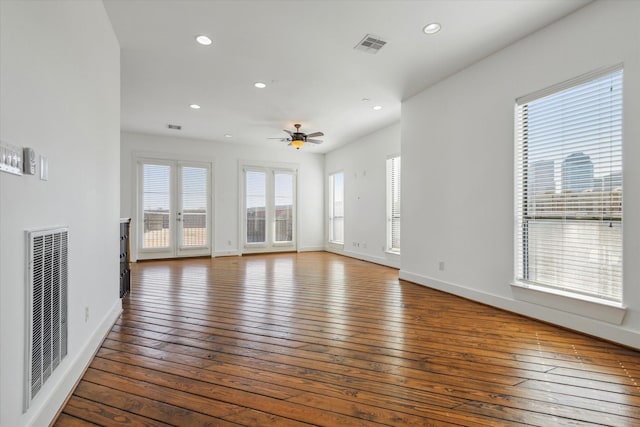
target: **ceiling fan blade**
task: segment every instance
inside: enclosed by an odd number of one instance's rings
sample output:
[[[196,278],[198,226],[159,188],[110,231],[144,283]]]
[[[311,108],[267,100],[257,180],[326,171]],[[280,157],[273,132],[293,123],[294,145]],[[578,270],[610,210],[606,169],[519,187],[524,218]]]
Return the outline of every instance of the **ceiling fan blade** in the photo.
[[[292,135],[292,132],[288,130],[284,129],[282,130],[290,135]]]
[[[323,142],[323,140],[309,139],[307,139],[306,142],[317,144],[319,144]]]
[[[306,136],[307,138],[311,138],[320,136],[324,136],[324,133],[322,132],[313,132],[315,133],[307,134]]]
[[[270,137],[265,139],[276,139],[283,140],[287,138],[277,137]]]

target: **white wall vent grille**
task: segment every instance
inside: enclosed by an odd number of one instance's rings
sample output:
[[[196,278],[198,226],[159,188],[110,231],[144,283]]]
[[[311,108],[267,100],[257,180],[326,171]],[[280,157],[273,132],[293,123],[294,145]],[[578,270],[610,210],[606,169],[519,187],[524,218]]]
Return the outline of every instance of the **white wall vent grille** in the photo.
[[[380,37],[368,34],[354,47],[354,49],[362,51],[373,54],[377,53],[387,42],[381,39]]]
[[[27,231],[28,264],[27,269],[27,318],[28,332],[25,373],[26,378],[25,395],[25,410],[41,388],[67,354],[67,296],[68,274],[68,227],[34,231]]]

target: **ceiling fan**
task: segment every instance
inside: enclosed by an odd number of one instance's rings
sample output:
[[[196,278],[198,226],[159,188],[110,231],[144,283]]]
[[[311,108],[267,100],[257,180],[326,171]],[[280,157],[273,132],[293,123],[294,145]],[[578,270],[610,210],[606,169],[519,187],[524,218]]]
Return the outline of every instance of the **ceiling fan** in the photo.
[[[324,142],[322,140],[312,139],[316,137],[323,136],[323,132],[315,132],[308,134],[300,131],[301,124],[294,124],[296,131],[291,131],[284,129],[283,131],[287,133],[290,136],[287,138],[268,138],[271,139],[279,139],[284,142],[285,141],[289,141],[289,144],[299,150],[304,144],[306,142],[317,144]]]

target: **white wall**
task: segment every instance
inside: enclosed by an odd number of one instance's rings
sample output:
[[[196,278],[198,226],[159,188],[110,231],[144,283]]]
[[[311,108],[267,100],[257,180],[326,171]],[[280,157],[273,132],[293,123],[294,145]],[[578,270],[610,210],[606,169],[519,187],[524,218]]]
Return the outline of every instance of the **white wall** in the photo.
[[[120,118],[119,79],[119,47],[101,1],[3,1],[0,5],[0,139],[14,145],[31,147],[49,159],[49,181],[40,181],[37,176],[15,176],[0,172],[0,426],[47,425],[59,408],[110,326],[121,310],[119,297],[119,122]],[[23,380],[25,350],[25,230],[69,225],[69,259],[68,355],[37,396],[27,414],[22,414],[24,389]],[[89,308],[89,319],[85,322],[85,307]]]
[[[239,181],[239,165],[241,161],[258,165],[277,164],[298,165],[298,197],[297,201],[298,235],[298,251],[323,250],[323,173],[324,155],[300,150],[275,148],[265,141],[265,148],[259,147],[173,137],[123,132],[121,147],[121,216],[135,218],[135,200],[136,182],[134,156],[143,155],[147,157],[168,158],[179,160],[213,161],[214,256],[240,254],[242,250],[239,233],[239,198],[240,194]],[[136,253],[136,239],[132,239],[132,254]],[[132,225],[132,235],[135,236],[136,226],[135,221]]]
[[[397,123],[366,136],[327,154],[325,160],[325,185],[328,185],[328,174],[342,171],[344,175],[345,196],[344,207],[345,214],[344,245],[325,243],[326,250],[398,268],[400,267],[400,255],[385,252],[387,223],[386,198],[386,161],[388,157],[400,154],[400,137],[401,125]],[[328,211],[325,210],[325,227],[328,231]],[[325,205],[328,206],[329,202],[327,190]],[[323,241],[327,241],[326,235]],[[404,252],[404,247],[400,250]]]
[[[402,225],[403,231],[401,277],[628,345],[640,348],[640,238],[640,191],[636,188],[640,182],[640,88],[640,2],[616,1],[598,1],[439,83],[403,103],[402,147],[403,175]],[[519,300],[514,297],[510,285],[514,276],[513,224],[514,176],[514,103],[516,98],[596,69],[624,62],[624,198],[624,301],[628,308],[622,324],[617,325]],[[439,261],[445,262],[444,272],[438,269]]]

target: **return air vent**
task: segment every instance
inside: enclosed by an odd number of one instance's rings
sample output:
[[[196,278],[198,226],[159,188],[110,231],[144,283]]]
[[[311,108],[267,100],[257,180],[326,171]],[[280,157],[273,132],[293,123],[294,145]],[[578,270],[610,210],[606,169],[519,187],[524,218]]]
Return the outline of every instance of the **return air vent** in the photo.
[[[68,276],[68,227],[34,231],[27,231],[28,264],[27,269],[27,328],[28,333],[25,372],[25,412],[30,403],[67,354],[67,298]]]
[[[382,40],[380,37],[368,34],[354,47],[354,49],[372,54],[376,54],[387,42]]]

